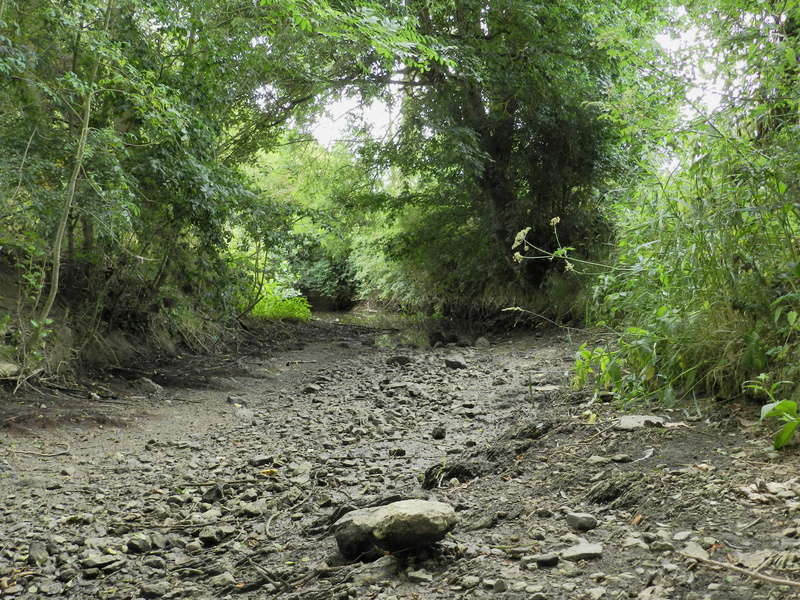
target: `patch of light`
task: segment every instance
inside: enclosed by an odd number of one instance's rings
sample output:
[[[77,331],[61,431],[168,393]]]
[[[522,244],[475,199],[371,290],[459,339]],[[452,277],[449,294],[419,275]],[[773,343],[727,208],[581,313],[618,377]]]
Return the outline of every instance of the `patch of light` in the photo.
[[[696,60],[682,61],[678,74],[689,83],[686,95],[686,111],[688,115],[709,114],[715,112],[720,106],[724,99],[723,87],[714,73],[715,65],[709,63],[709,57],[701,58],[698,54],[697,49],[707,49],[713,43],[697,27],[691,27],[677,34],[663,33],[656,36],[656,41],[670,56],[677,58],[683,55],[693,55]]]
[[[384,102],[376,100],[368,104],[362,104],[358,98],[346,97],[337,100],[327,107],[325,113],[310,129],[312,136],[322,145],[329,148],[338,142],[349,140],[349,132],[353,126],[359,127],[366,126],[370,131],[373,138],[379,139],[385,137],[391,133],[395,116],[391,108]]]

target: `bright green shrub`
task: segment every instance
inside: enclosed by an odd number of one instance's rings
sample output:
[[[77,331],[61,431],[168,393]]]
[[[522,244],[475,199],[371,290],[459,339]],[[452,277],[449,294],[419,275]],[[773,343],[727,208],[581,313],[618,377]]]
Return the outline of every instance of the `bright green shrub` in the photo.
[[[308,301],[300,296],[287,296],[275,283],[265,286],[262,297],[250,311],[250,315],[255,317],[273,320],[285,320],[308,321],[311,317],[311,311]]]

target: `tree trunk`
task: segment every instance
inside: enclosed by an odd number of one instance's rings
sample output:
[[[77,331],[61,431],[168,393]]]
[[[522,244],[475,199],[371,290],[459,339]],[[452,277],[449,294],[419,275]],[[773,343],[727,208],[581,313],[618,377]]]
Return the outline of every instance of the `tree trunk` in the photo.
[[[64,237],[76,191],[77,181],[82,167],[87,141],[94,94],[94,87],[100,67],[100,59],[98,56],[93,64],[88,82],[88,89],[82,105],[81,118],[80,124],[81,128],[72,171],[66,192],[52,250],[52,268],[50,280],[50,288],[45,303],[38,316],[39,323],[44,325],[50,314],[58,292],[61,264],[61,254]],[[114,0],[107,0],[103,31],[107,32],[109,28]]]

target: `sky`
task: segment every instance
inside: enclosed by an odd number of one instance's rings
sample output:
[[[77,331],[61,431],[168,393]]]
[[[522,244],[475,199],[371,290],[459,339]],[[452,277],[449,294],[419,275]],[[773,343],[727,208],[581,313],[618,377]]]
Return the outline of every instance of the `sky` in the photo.
[[[391,127],[392,121],[397,115],[397,109],[391,110],[384,102],[376,101],[366,106],[361,106],[359,99],[351,97],[341,99],[330,105],[327,110],[327,115],[319,120],[311,129],[311,133],[318,142],[329,149],[337,141],[347,139],[347,135],[349,118],[354,117],[364,121],[372,127],[374,137],[384,137]]]
[[[319,143],[329,149],[335,142],[348,139],[348,122],[354,117],[370,125],[376,138],[384,137],[390,130],[393,119],[397,118],[397,106],[393,110],[384,103],[377,100],[366,106],[362,106],[358,98],[352,97],[339,99],[328,107],[326,115],[310,128],[310,132]],[[687,75],[695,80],[695,85],[687,94],[689,100],[694,106],[687,106],[687,114],[696,114],[698,108],[707,113],[712,112],[720,105],[722,98],[720,89],[709,76],[703,73],[701,66],[694,65],[690,74],[687,70]],[[657,36],[656,40],[665,50],[674,53],[703,42],[699,30],[692,29],[682,32],[679,37],[672,38],[668,32]]]

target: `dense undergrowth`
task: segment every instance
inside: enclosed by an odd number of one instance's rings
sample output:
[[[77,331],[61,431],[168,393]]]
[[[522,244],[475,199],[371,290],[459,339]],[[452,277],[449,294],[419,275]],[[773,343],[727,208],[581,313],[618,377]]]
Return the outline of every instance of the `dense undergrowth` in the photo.
[[[594,376],[602,387],[616,389],[626,401],[656,400],[668,404],[705,397],[729,398],[746,394],[766,400],[797,397],[800,374],[800,263],[799,259],[800,208],[796,175],[800,162],[798,142],[797,9],[788,7],[783,14],[727,1],[716,13],[687,14],[697,42],[674,55],[669,71],[672,82],[682,79],[680,61],[707,65],[703,81],[685,77],[682,84],[686,99],[683,110],[671,120],[655,120],[640,112],[632,112],[636,126],[667,143],[655,148],[649,165],[619,194],[614,214],[617,237],[611,269],[600,269],[592,290],[591,319],[613,331],[612,342],[604,347],[584,348],[578,361],[578,383]],[[698,98],[697,84],[717,90],[718,97]]]

